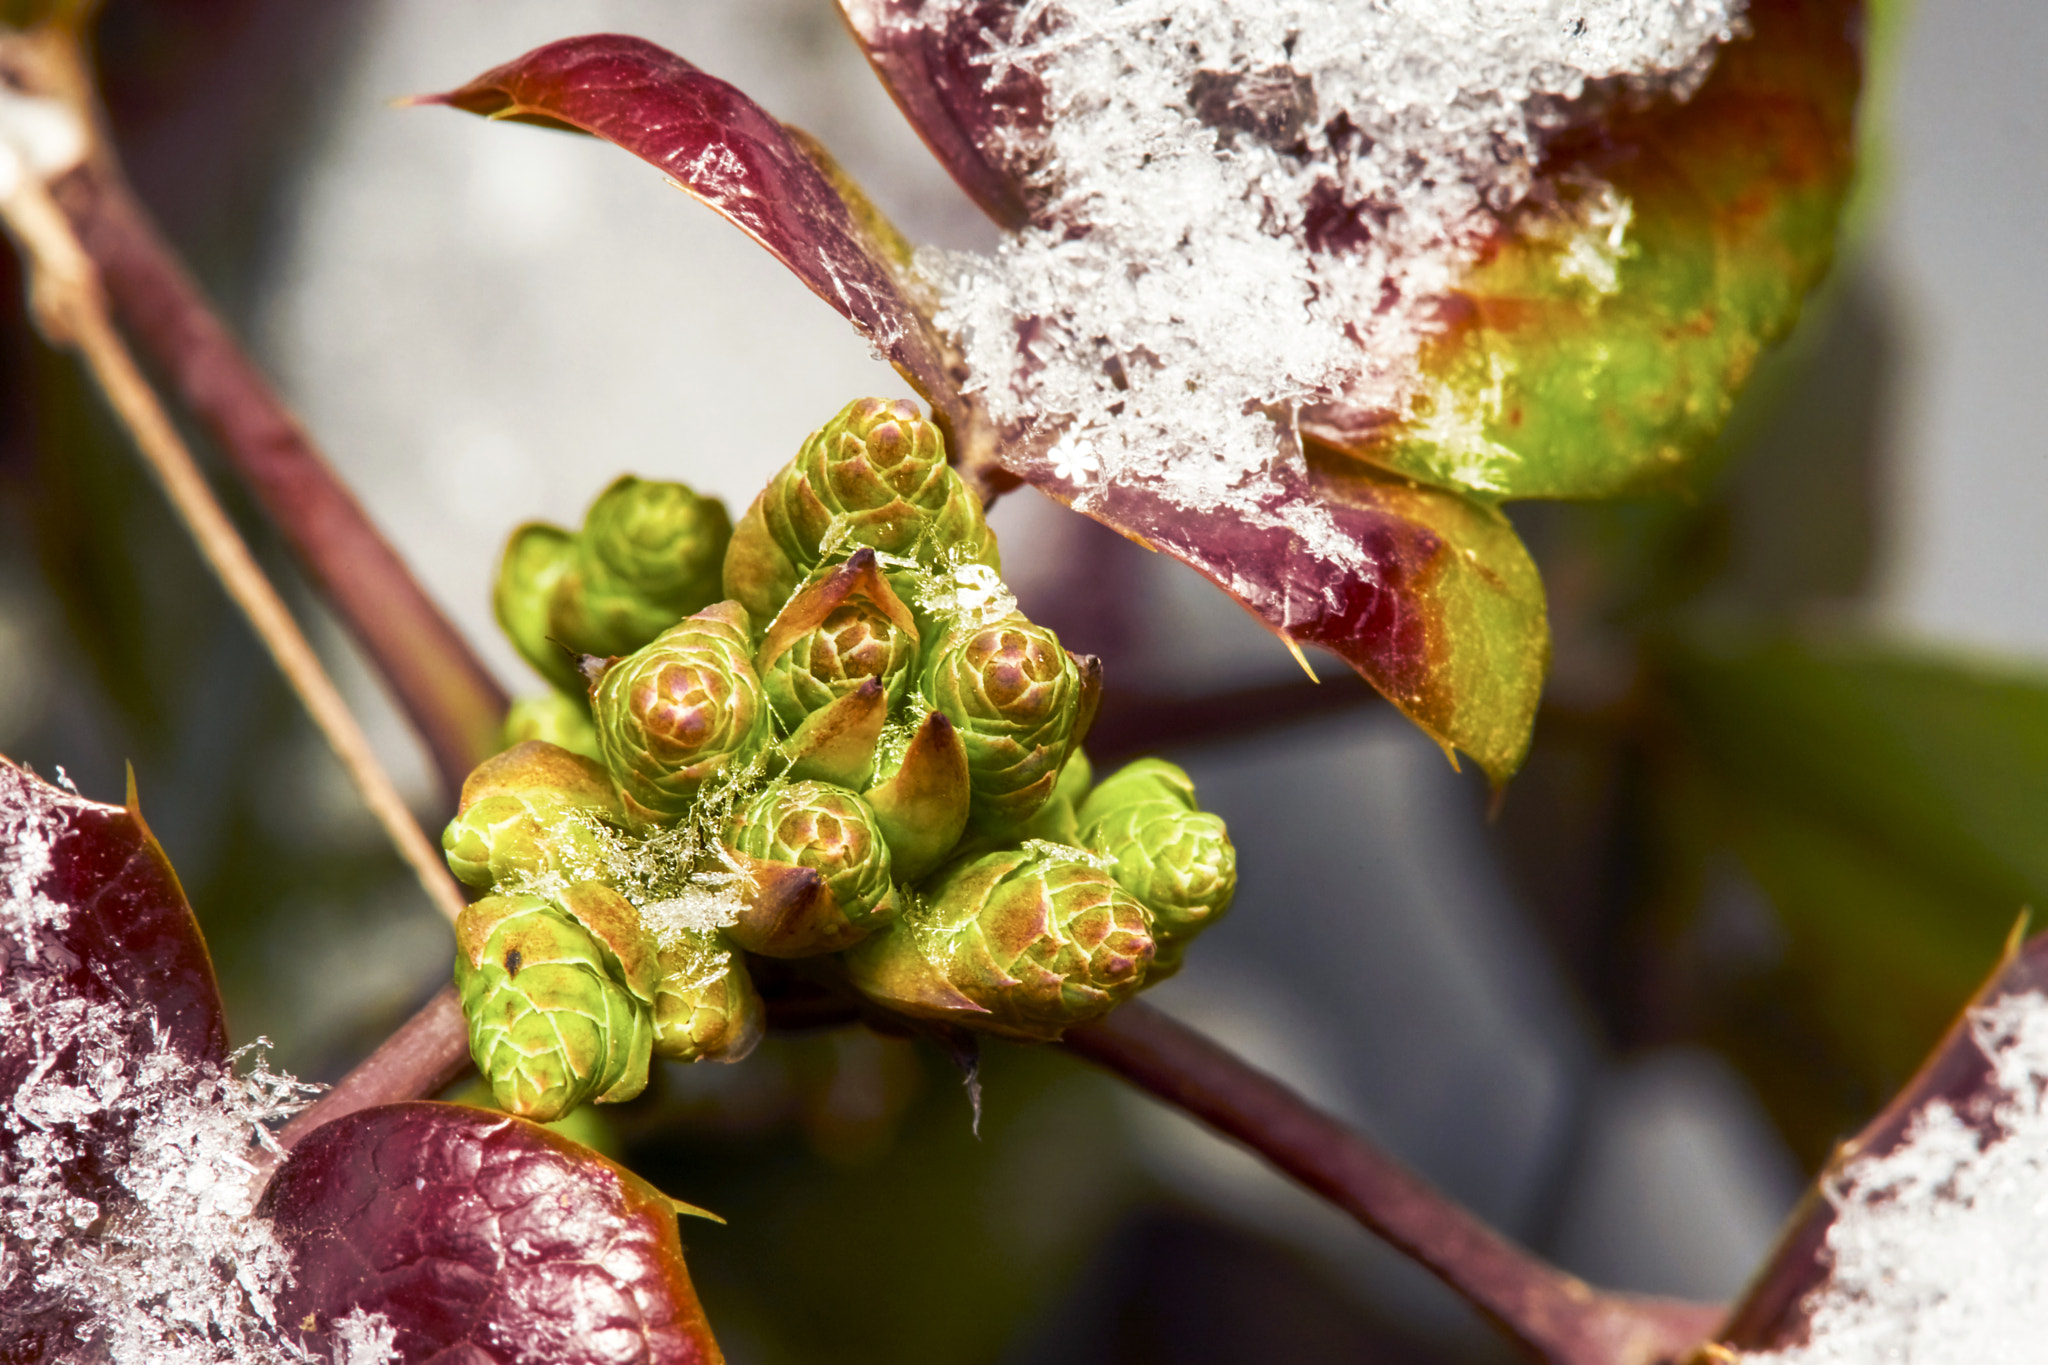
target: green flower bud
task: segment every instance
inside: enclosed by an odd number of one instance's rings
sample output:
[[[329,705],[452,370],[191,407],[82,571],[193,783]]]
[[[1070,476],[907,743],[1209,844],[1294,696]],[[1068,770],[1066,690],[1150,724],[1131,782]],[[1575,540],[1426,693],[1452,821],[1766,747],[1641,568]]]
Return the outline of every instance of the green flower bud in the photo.
[[[770,785],[737,808],[724,834],[727,850],[753,874],[754,888],[741,915],[725,932],[743,948],[766,956],[799,957],[844,949],[893,916],[896,908],[889,849],[872,809],[854,793],[818,781]]]
[[[938,549],[964,545],[968,558],[999,570],[997,547],[978,500],[947,463],[943,438],[911,402],[864,398],[853,403],[807,439],[796,458],[770,481],[736,527],[724,565],[725,591],[763,619],[772,617],[818,563],[827,540],[910,556],[923,545]]]
[[[605,871],[607,849],[601,826],[622,821],[620,806],[605,768],[588,759],[542,741],[527,741],[484,762],[465,780],[456,818],[445,828],[442,843],[451,871],[464,883],[481,889],[501,885],[530,886],[549,877],[564,883],[591,879]]]
[[[1189,939],[1228,910],[1237,884],[1235,853],[1221,817],[1197,809],[1192,782],[1181,768],[1158,758],[1134,761],[1095,788],[1079,808],[1082,844],[1114,860],[1116,880],[1151,911],[1160,950],[1151,976],[1155,981],[1178,969]]]
[[[856,790],[865,788],[874,776],[879,745],[888,720],[889,700],[880,680],[870,677],[836,700],[809,715],[789,738],[777,748],[789,780],[819,780]]]
[[[597,761],[600,757],[595,728],[590,715],[585,689],[579,686],[574,696],[552,689],[513,701],[500,732],[501,748],[509,748],[526,741],[542,741]]]
[[[966,749],[972,789],[972,821],[981,831],[997,838],[1017,832],[1047,803],[1074,738],[1083,690],[1082,668],[1050,631],[1014,614],[992,624],[948,632],[929,657],[924,681],[928,697],[957,727]]]
[[[518,528],[509,540],[501,562],[493,598],[496,617],[519,654],[556,687],[572,693],[582,693],[584,685],[572,653],[554,640],[549,610],[552,597],[575,559],[575,538],[561,527],[531,522]]]
[[[632,1098],[645,1088],[653,1038],[653,997],[658,967],[653,947],[629,905],[602,884],[584,882],[555,900],[524,893],[486,898],[467,907],[457,921],[455,979],[468,1027],[472,1057],[504,1110],[542,1122],[552,1122],[585,1101],[614,1102]]]
[[[871,678],[882,682],[889,710],[901,703],[917,667],[919,632],[914,618],[882,576],[873,550],[861,549],[842,565],[821,571],[789,600],[765,635],[757,660],[766,694],[784,728],[794,731],[807,717],[849,693]]]
[[[1050,798],[1023,830],[1025,837],[1078,848],[1087,847],[1081,837],[1077,810],[1089,792],[1092,782],[1092,766],[1084,753],[1076,746],[1061,769]]]
[[[684,931],[674,945],[660,949],[660,978],[654,1002],[654,1053],[673,1060],[735,1062],[751,1052],[766,1031],[765,1008],[740,955],[720,942],[716,934]]]
[[[548,623],[555,638],[576,652],[604,656],[623,655],[641,647],[682,618],[703,608],[721,597],[722,567],[731,532],[730,517],[718,499],[699,496],[686,485],[624,476],[607,488],[589,510],[570,564],[550,595]]]
[[[1106,873],[1079,858],[1062,856],[1052,846],[1036,845],[963,859],[942,872],[918,903],[906,907],[897,924],[857,945],[845,955],[850,979],[864,994],[893,1010],[1017,1038],[1052,1041],[1067,1027],[1100,1016],[1142,986],[1155,951],[1144,908]]]
[[[601,750],[616,783],[628,818],[642,826],[671,822],[686,813],[702,784],[737,758],[747,756],[771,737],[771,714],[750,659],[747,613],[728,601],[688,617],[636,652],[611,664],[593,688],[593,706]]]
[[[942,711],[932,711],[925,716],[900,754],[880,763],[874,782],[863,793],[890,848],[895,875],[903,883],[914,882],[939,865],[958,843],[967,825],[972,794],[966,749],[955,726]]]

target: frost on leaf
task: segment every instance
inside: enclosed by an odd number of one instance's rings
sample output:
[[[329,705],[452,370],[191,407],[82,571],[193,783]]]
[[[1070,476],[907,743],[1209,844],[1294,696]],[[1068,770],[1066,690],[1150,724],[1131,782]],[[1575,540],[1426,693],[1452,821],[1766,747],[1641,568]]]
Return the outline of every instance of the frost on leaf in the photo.
[[[273,1302],[289,1278],[289,1259],[265,1222],[249,1217],[272,1125],[301,1108],[306,1088],[226,1050],[218,998],[203,944],[167,861],[135,812],[83,800],[0,761],[0,1268],[0,1336],[12,1358],[180,1364],[306,1360],[277,1329]]]
[[[1742,1358],[1781,1365],[1852,1365],[1881,1360],[1910,1365],[1996,1365],[2038,1360],[2048,1335],[2048,995],[2030,991],[1995,999],[1969,1013],[1970,1037],[1990,1066],[1987,1081],[1968,1096],[1935,1100],[1918,1110],[1900,1145],[1882,1154],[1854,1160],[1824,1188],[1835,1217],[1826,1236],[1829,1278],[1802,1306],[1808,1332],[1803,1344]]]

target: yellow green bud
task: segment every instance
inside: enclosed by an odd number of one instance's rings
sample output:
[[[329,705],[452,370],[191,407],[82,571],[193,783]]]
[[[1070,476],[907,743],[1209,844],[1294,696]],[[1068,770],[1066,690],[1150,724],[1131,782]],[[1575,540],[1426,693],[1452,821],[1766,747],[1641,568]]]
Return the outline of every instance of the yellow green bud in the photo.
[[[526,741],[484,762],[465,781],[456,816],[444,830],[442,843],[450,867],[458,879],[473,887],[530,886],[550,879],[563,884],[597,877],[605,870],[607,848],[602,826],[619,824],[623,816],[608,773],[595,762],[543,741]]]
[[[1062,765],[1075,740],[1084,690],[1082,668],[1051,632],[1014,613],[996,623],[951,630],[929,655],[924,680],[926,694],[957,728],[967,753],[972,793],[972,821],[982,832],[999,838],[1018,833],[1049,800]]]
[[[472,1056],[503,1109],[540,1122],[552,1122],[585,1101],[614,1102],[632,1098],[645,1087],[653,1038],[653,995],[657,971],[654,949],[629,905],[603,885],[585,882],[556,899],[525,893],[489,897],[467,907],[458,919],[455,979],[468,1026]]]
[[[750,659],[747,614],[729,601],[706,609],[674,626],[643,648],[610,664],[591,693],[600,746],[630,820],[645,827],[669,823],[686,813],[702,784],[736,759],[745,758],[772,737],[771,713]]]
[[[718,499],[700,496],[684,484],[623,476],[607,488],[589,509],[568,567],[550,596],[548,621],[554,637],[575,652],[603,657],[623,655],[644,645],[680,619],[711,604],[721,596],[722,566],[731,533],[730,517]]]
[[[654,1054],[681,1062],[735,1062],[750,1053],[766,1031],[765,1008],[740,955],[711,933],[685,931],[659,953],[660,976],[654,1003]]]
[[[725,591],[763,620],[772,618],[821,560],[824,545],[867,546],[897,557],[964,546],[968,559],[999,570],[999,557],[979,501],[947,463],[943,437],[912,402],[869,398],[852,403],[806,440],[795,459],[773,478],[736,526],[724,567]]]
[[[889,849],[872,809],[856,794],[819,781],[773,784],[739,806],[725,832],[727,849],[753,877],[753,889],[739,918],[725,932],[746,950],[770,956],[799,957],[844,949],[893,916],[896,907]]]
[[[1144,759],[1130,764],[1095,787],[1078,808],[1081,843],[1113,860],[1117,881],[1151,911],[1160,951],[1152,976],[1156,980],[1178,968],[1189,938],[1225,914],[1232,900],[1237,880],[1235,853],[1221,817],[1197,809],[1193,785],[1184,770],[1162,759]]]
[[[1141,987],[1155,950],[1145,911],[1111,876],[1076,854],[1070,856],[1049,845],[1033,845],[962,860],[945,869],[890,928],[874,934],[845,954],[850,979],[868,997],[899,1012],[1017,1038],[1052,1040],[1072,1025],[1100,1016]]]

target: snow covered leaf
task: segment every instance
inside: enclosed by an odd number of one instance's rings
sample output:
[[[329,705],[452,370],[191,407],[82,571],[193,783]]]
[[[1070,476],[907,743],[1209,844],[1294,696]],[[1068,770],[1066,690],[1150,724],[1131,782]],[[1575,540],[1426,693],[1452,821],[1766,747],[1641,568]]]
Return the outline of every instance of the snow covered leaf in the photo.
[[[1550,134],[1536,170],[1538,189],[1511,214],[1442,302],[1445,329],[1422,346],[1422,384],[1392,424],[1384,414],[1340,404],[1304,415],[1307,430],[1405,473],[1502,497],[1588,497],[1678,486],[1689,462],[1714,439],[1762,350],[1790,329],[1804,296],[1826,269],[1851,168],[1852,119],[1858,87],[1857,0],[1751,0],[1748,34],[1722,48],[1702,86],[1683,102],[1666,96],[1640,109],[1621,99],[1604,117]]]
[[[7,1359],[43,1359],[34,1343],[70,1342],[92,1311],[81,1290],[123,1267],[119,1229],[97,1237],[87,1231],[150,1174],[149,1136],[166,1117],[154,1103],[153,1081],[202,1089],[228,1056],[222,1010],[207,952],[171,866],[136,810],[89,801],[0,760],[0,1341]]]
[[[1719,1337],[1746,1358],[1792,1365],[1843,1365],[1881,1358],[1936,1365],[2032,1360],[2048,1327],[2048,1228],[2040,1214],[2048,1202],[2048,934],[2009,951],[1905,1089],[1836,1155]]]
[[[698,1365],[723,1361],[685,1269],[673,1203],[638,1177],[558,1134],[512,1116],[458,1105],[418,1102],[364,1109],[317,1129],[300,1143],[269,1185],[262,1208],[294,1255],[296,1282],[280,1303],[280,1319],[303,1327],[309,1342],[325,1347],[358,1314],[382,1315],[400,1361],[457,1360],[484,1365]]]
[[[1254,458],[1261,412],[1290,410],[1309,436],[1414,477],[1490,497],[1601,496],[1671,484],[1716,432],[1761,349],[1784,332],[1827,263],[1850,162],[1861,0],[1760,0],[1651,6],[1620,0],[1575,7],[1568,24],[1549,9],[1473,0],[1423,7],[1047,0],[841,0],[848,20],[896,100],[969,195],[1018,236],[995,259],[927,259],[952,331],[999,421],[1018,403],[1095,428],[1190,425],[1161,409],[1174,392],[1216,391],[1182,408],[1243,406],[1234,467]]]
[[[911,249],[813,139],[780,123],[737,89],[654,44],[631,36],[600,34],[554,42],[485,73],[458,89],[422,99],[483,115],[587,133],[606,139],[663,170],[674,183],[748,233],[858,329],[937,410],[955,445],[985,438],[978,409],[958,396],[957,360],[950,357],[908,277]]]

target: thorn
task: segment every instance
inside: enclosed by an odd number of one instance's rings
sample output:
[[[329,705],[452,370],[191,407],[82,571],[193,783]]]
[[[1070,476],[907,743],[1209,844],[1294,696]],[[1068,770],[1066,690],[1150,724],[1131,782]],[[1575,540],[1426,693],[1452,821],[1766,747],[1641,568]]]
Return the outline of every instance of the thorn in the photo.
[[[1319,684],[1320,680],[1301,648],[1291,635],[1281,631],[1279,636],[1295,660],[1302,668],[1312,682]]]
[[[2022,950],[2030,924],[2032,912],[2031,906],[2023,906],[2007,936],[2002,953],[2001,965],[2008,964],[2019,956]]]
[[[711,1211],[664,1194],[663,1198],[669,1202],[675,1214],[681,1216],[700,1218],[722,1225],[728,1225],[727,1220]]]

